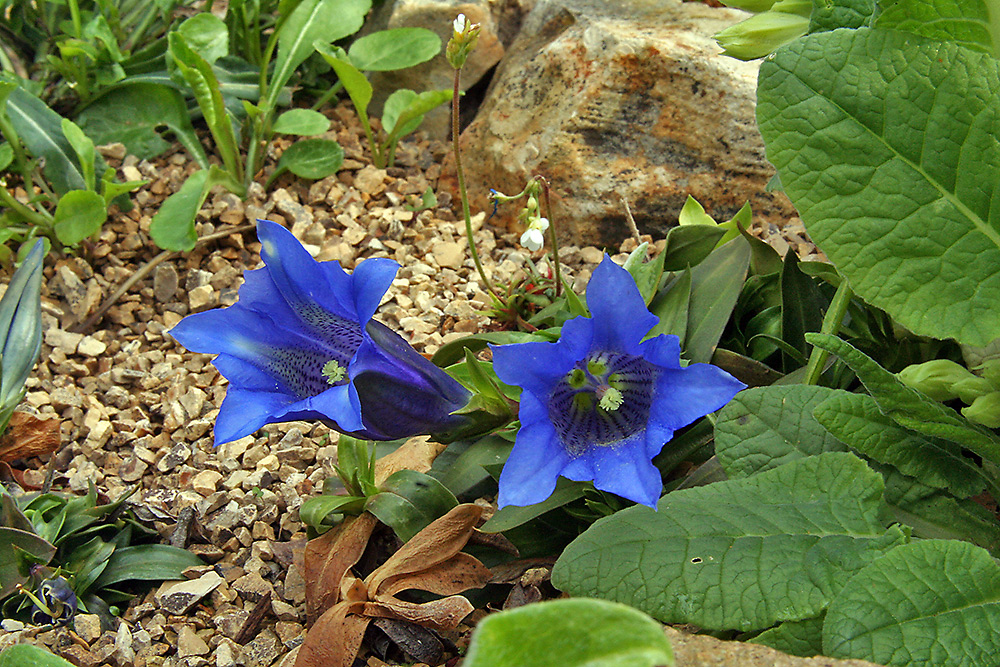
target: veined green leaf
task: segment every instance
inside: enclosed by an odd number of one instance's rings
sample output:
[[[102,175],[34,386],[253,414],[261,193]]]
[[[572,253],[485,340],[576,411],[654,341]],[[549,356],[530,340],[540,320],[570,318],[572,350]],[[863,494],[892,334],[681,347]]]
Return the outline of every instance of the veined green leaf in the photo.
[[[1000,209],[992,205],[994,190],[982,176],[1000,171],[1000,141],[996,140],[1000,116],[1000,62],[954,43],[935,43],[909,33],[862,28],[814,34],[788,45],[762,64],[759,78],[757,116],[770,161],[778,168],[784,188],[801,215],[810,234],[862,298],[885,311],[915,333],[982,346],[1000,334]]]
[[[286,111],[276,119],[272,128],[274,132],[304,136],[320,135],[330,129],[330,120],[322,114],[310,109],[298,108]]]
[[[187,19],[177,27],[177,31],[183,35],[187,44],[210,64],[222,57],[228,55],[229,45],[228,29],[223,21],[210,12],[200,12]]]
[[[750,643],[762,644],[791,655],[806,657],[822,655],[822,632],[824,617],[820,617],[799,621],[788,621],[765,631],[749,640]]]
[[[875,27],[907,31],[939,41],[954,41],[968,48],[997,55],[1000,48],[1000,35],[993,34],[996,30],[990,19],[990,3],[985,0],[879,0],[881,12],[876,19]],[[996,6],[992,5],[995,12]]]
[[[830,605],[824,625],[823,640],[824,654],[832,657],[865,659],[884,665],[917,666],[948,665],[952,667],[993,667],[1000,652],[1000,635],[995,630],[1000,622],[1000,568],[986,551],[967,543],[951,540],[926,540],[898,547],[865,567],[849,580]]]
[[[875,400],[868,395],[837,392],[812,409],[813,417],[831,434],[865,456],[890,465],[930,486],[947,490],[959,497],[967,497],[982,492],[986,485],[983,471],[962,454],[960,447],[954,443],[927,437],[903,428],[881,412]]]
[[[602,597],[635,606],[661,621],[693,623],[707,629],[760,630],[781,621],[810,619],[821,613],[852,574],[907,538],[897,526],[884,531],[878,516],[882,501],[883,479],[852,453],[831,452],[794,461],[745,479],[731,480],[670,493],[660,499],[657,512],[642,506],[630,507],[595,523],[566,548],[554,567],[551,580],[556,587],[575,596]]]
[[[672,651],[660,625],[644,614],[627,606],[594,599],[574,599],[543,602],[487,616],[477,627],[463,663],[467,667],[546,667],[557,664],[561,667],[664,667],[674,664]]]

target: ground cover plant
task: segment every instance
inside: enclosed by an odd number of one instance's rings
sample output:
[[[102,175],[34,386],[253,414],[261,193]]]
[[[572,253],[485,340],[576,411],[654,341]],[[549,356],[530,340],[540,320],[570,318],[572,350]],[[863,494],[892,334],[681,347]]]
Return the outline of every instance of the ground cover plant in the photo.
[[[213,181],[238,192],[252,181],[253,143],[280,129],[321,130],[315,114],[286,112],[267,130],[285,83],[315,50],[334,69],[361,119],[373,160],[389,162],[397,143],[434,101],[453,101],[455,161],[470,252],[501,328],[449,341],[428,360],[374,316],[401,267],[390,259],[366,259],[349,274],[335,261],[317,262],[289,230],[265,219],[256,223],[263,267],[247,272],[235,306],[190,314],[171,330],[173,338],[190,350],[217,355],[213,363],[229,383],[213,431],[220,446],[277,421],[320,420],[339,434],[337,474],[298,511],[313,536],[304,553],[310,626],[295,665],[352,665],[373,626],[413,659],[441,663],[450,633],[475,609],[506,605],[496,574],[522,560],[553,559],[550,585],[572,599],[530,604],[482,619],[462,664],[514,667],[557,653],[566,665],[665,665],[673,660],[658,623],[686,624],[718,636],[769,645],[791,654],[865,659],[885,665],[991,665],[997,652],[1000,467],[1000,229],[992,203],[1000,144],[1000,75],[990,2],[847,1],[811,6],[756,3],[754,11],[795,14],[793,32],[779,18],[776,36],[757,33],[771,18],[726,33],[734,56],[772,54],[761,63],[757,113],[769,160],[829,264],[782,256],[746,231],[755,223],[749,206],[720,224],[691,198],[657,251],[641,242],[620,266],[605,255],[581,296],[560,279],[558,233],[544,178],[533,178],[519,195],[492,194],[497,206],[522,205],[523,247],[544,252],[517,283],[495,284],[477,255],[458,145],[458,95],[403,93],[383,114],[384,139],[376,143],[366,110],[372,91],[362,72],[378,58],[308,39],[323,3],[306,0],[281,17],[261,54],[257,104],[242,105],[253,132],[245,163],[214,66],[187,42],[218,43],[220,59],[246,20],[190,19],[166,38],[173,66],[194,93],[222,163],[197,172],[161,210],[186,212],[167,226],[185,236]],[[4,585],[25,593],[10,608],[62,621],[87,594],[136,576],[132,568],[91,554],[132,553],[96,519],[130,523],[92,493],[84,498],[4,496],[4,530],[21,545],[0,554]],[[460,15],[445,51],[457,82],[480,29]],[[45,570],[63,541],[87,563]],[[36,276],[42,248],[37,243],[20,274]],[[6,343],[1,395],[18,397],[19,386],[8,389]],[[264,65],[279,50],[270,79]],[[440,447],[410,438],[428,434]],[[16,353],[34,360],[38,346]]]

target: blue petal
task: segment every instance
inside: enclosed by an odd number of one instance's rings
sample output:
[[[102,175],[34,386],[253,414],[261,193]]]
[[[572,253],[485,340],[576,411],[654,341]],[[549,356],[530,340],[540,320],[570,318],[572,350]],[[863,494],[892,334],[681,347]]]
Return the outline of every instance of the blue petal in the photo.
[[[640,354],[648,361],[661,367],[671,369],[680,369],[680,342],[677,335],[662,334],[640,343]]]
[[[578,481],[592,480],[596,488],[615,494],[641,504],[654,508],[662,490],[662,482],[659,472],[652,463],[646,452],[645,433],[640,432],[628,440],[612,447],[595,447],[586,455],[575,459],[568,464],[562,473],[565,477]]]
[[[386,258],[371,258],[363,261],[358,264],[351,276],[353,298],[357,321],[362,324],[367,323],[372,317],[380,304],[382,298],[391,285],[399,268],[398,264],[394,261]]]
[[[351,432],[363,430],[364,426],[361,416],[361,406],[354,389],[347,384],[333,387],[317,395],[308,398],[303,401],[301,407],[295,406],[300,410],[313,412],[317,417],[321,416],[334,422],[338,431],[345,432]]]
[[[687,425],[705,415],[721,408],[746,386],[721,369],[709,364],[694,364],[682,369],[664,369],[657,380],[656,395],[650,419],[675,430]]]
[[[522,426],[518,432],[514,447],[500,475],[498,504],[500,508],[510,505],[525,506],[541,502],[548,498],[554,490],[558,476],[570,459],[559,444],[555,432],[547,418],[547,409],[530,394],[524,393],[521,404]]]
[[[563,378],[587,352],[590,347],[593,335],[593,322],[590,318],[578,317],[564,323],[558,342],[535,342],[489,346],[493,353],[493,367],[497,375],[503,382],[520,387],[541,397],[547,396],[555,383]]]
[[[269,393],[257,391],[246,391],[233,386],[229,386],[214,426],[214,441],[216,446],[228,442],[250,435],[267,423],[275,421],[274,415],[283,413],[288,406],[296,402],[295,397],[285,393]]]
[[[616,351],[635,355],[639,342],[651,328],[657,324],[658,318],[649,312],[631,275],[606,256],[594,272],[587,286],[587,304],[592,314],[594,325],[593,349],[597,350]]]

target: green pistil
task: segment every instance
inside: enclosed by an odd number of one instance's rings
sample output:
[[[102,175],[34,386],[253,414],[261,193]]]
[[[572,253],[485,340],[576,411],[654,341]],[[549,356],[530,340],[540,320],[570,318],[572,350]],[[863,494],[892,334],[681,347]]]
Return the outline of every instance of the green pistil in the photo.
[[[322,373],[329,384],[336,385],[345,379],[346,375],[346,369],[339,364],[336,360],[331,359],[323,366]]]
[[[598,406],[605,411],[615,411],[625,402],[621,391],[613,387],[608,387],[603,393],[600,399]]]

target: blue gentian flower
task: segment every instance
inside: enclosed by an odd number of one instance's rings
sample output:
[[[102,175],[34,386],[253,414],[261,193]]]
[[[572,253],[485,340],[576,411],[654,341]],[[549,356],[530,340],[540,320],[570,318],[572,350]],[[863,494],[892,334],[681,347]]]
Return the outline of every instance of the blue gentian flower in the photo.
[[[288,230],[273,222],[260,220],[257,227],[265,268],[246,272],[238,303],[230,307],[189,315],[170,331],[172,336],[192,351],[219,354],[213,363],[230,384],[215,425],[215,444],[225,443],[253,433],[267,423],[319,419],[337,430],[363,439],[388,440],[448,430],[460,423],[463,418],[449,414],[465,406],[471,396],[465,388],[416,351],[405,340],[372,318],[399,267],[390,259],[374,258],[363,261],[348,275],[337,262],[316,262]]]
[[[499,506],[535,504],[552,494],[559,475],[575,481],[592,481],[597,488],[654,508],[662,490],[661,476],[651,462],[676,430],[725,405],[745,385],[717,367],[705,363],[681,367],[679,338],[668,334],[641,340],[659,320],[647,309],[632,276],[606,256],[589,281],[586,300],[593,317],[577,317],[564,323],[559,341],[492,346],[494,370],[502,381],[522,388],[519,412],[521,427],[500,478]]]

